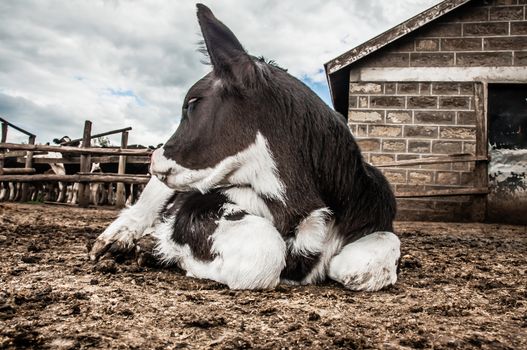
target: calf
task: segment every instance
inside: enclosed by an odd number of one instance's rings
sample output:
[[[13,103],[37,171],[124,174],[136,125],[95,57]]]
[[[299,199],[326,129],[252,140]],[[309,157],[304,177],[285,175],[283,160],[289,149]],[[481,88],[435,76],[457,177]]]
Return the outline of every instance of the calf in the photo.
[[[300,284],[316,283],[329,278],[339,282],[349,289],[375,291],[396,282],[400,245],[392,224],[396,209],[394,196],[388,183],[380,171],[365,162],[342,116],[331,109],[305,85],[282,69],[248,54],[233,33],[203,5],[198,4],[198,19],[213,70],[191,87],[184,100],[181,122],[172,137],[152,155],[151,170],[153,176],[136,204],[123,212],[98,238],[89,254],[94,261],[107,251],[128,251],[142,236],[152,235],[156,241],[155,255],[163,262],[179,266],[190,276],[215,280],[235,289],[273,288],[280,282]]]

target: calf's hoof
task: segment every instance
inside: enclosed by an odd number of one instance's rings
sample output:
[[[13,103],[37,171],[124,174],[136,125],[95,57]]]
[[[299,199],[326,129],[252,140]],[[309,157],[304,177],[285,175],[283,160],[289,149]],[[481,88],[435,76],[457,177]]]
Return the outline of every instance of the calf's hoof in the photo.
[[[114,240],[112,241],[99,238],[95,242],[92,247],[90,251],[89,256],[92,261],[98,261],[102,256],[107,257],[109,256],[116,257],[118,256],[125,257],[133,252],[135,244],[127,241]]]
[[[153,236],[149,235],[145,235],[136,243],[135,250],[135,254],[136,260],[138,265],[144,267],[160,267],[161,263],[156,257],[154,252],[157,240]]]

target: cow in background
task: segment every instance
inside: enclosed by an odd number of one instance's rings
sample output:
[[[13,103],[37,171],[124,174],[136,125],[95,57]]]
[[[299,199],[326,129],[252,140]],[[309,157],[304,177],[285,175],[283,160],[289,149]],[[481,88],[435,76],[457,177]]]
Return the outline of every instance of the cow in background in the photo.
[[[49,200],[55,198],[58,194],[52,182],[28,182],[28,200],[33,201]],[[22,182],[12,182],[4,181],[0,183],[0,201],[17,201],[21,200],[22,192]],[[35,169],[35,174],[50,174],[54,173],[53,167],[51,165],[40,163],[34,163],[31,167]],[[9,157],[4,159],[4,168],[25,168],[25,163],[17,161],[19,157]],[[48,157],[48,155],[34,155],[33,158],[44,157]]]

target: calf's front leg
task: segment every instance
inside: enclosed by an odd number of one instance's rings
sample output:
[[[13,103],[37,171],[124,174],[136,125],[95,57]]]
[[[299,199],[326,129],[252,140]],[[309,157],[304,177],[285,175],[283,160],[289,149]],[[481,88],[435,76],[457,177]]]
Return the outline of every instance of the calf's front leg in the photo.
[[[135,242],[145,234],[151,231],[150,229],[155,225],[159,218],[160,212],[168,199],[174,194],[174,190],[170,189],[155,177],[152,177],[146,186],[136,204],[122,211],[117,219],[110,224],[103,233],[101,233],[95,242],[89,254],[90,259],[94,261],[107,252],[129,252],[134,246]]]
[[[397,281],[397,269],[400,257],[400,240],[393,232],[374,232],[355,241],[344,246],[341,252],[332,258],[329,267],[329,277],[334,280],[342,284],[349,289],[359,291],[376,291],[393,284]]]

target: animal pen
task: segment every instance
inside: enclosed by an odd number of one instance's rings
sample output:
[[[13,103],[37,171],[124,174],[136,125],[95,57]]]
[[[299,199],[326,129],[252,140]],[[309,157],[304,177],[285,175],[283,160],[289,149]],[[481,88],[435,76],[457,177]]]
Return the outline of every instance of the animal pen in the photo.
[[[401,67],[374,67],[374,61],[401,65],[416,57],[427,63],[438,62],[434,57],[478,58],[513,57],[512,52],[440,52],[454,43],[464,49],[480,49],[487,38],[461,38],[467,29],[527,30],[527,0],[448,0],[398,28],[404,32],[424,23],[423,19],[437,19],[430,31],[409,33],[416,36],[398,46],[402,52],[386,52],[365,63],[362,80],[338,59],[327,67],[335,108],[345,116],[365,160],[381,168],[396,192],[400,215],[393,228],[401,243],[397,284],[375,292],[349,290],[329,279],[314,285],[283,283],[271,290],[230,290],[223,283],[193,277],[172,265],[162,269],[151,259],[142,259],[153,249],[152,229],[143,230],[152,218],[152,200],[139,211],[126,211],[136,223],[112,225],[121,214],[103,207],[86,209],[69,206],[0,202],[0,349],[253,349],[527,349],[527,253],[527,226],[498,224],[445,222],[456,220],[484,220],[485,206],[492,203],[493,179],[489,174],[496,157],[486,149],[493,129],[485,120],[493,115],[486,105],[492,106],[492,83],[445,78],[441,83],[424,76],[425,81],[409,81],[391,76],[368,80],[364,73],[391,72],[399,77]],[[90,140],[100,135],[91,135],[91,123],[86,122],[81,149],[66,143],[59,147],[35,145],[35,135],[22,130],[30,140],[25,145],[6,143],[7,129],[21,130],[3,119],[0,149],[0,181],[16,181],[21,184],[67,181],[83,184],[84,206],[87,202],[86,187],[97,182],[145,183],[148,176],[132,176],[123,165],[134,161],[148,163],[149,150],[131,150],[127,143],[128,129],[113,130],[122,136],[121,148],[92,148]],[[300,236],[300,245],[288,237],[283,250],[296,247],[306,261],[331,263],[329,254],[316,254],[318,249],[311,249],[329,238],[333,249],[338,250],[341,242],[333,239],[338,226],[321,220],[303,220],[288,236]],[[42,175],[38,169],[45,162],[75,163],[80,168],[72,175]],[[111,246],[97,262],[89,257],[98,236],[110,227]],[[101,161],[119,165],[119,174],[89,174],[89,164]],[[167,220],[165,228],[172,249],[190,252],[191,247],[177,244],[177,226]],[[243,248],[236,233],[226,246],[242,256]],[[268,211],[250,196],[242,197],[264,217]],[[488,42],[526,43],[520,34]],[[527,68],[503,67],[504,71],[527,78]],[[515,51],[513,56],[527,66],[527,48]],[[422,221],[403,221],[411,210],[419,212]],[[14,159],[20,161],[21,169],[4,168],[4,159],[12,164]],[[126,239],[142,231],[146,235],[129,246]],[[448,67],[450,72],[495,70]],[[402,78],[413,77],[413,67],[406,67]],[[375,203],[378,193],[368,192],[369,203]],[[237,227],[239,219],[232,215],[227,224]],[[55,159],[45,152],[60,152],[65,155]],[[247,243],[262,248],[260,237]],[[193,210],[196,221],[201,222],[200,210]],[[198,258],[195,265],[204,266],[207,259]],[[297,233],[319,231],[315,237]],[[356,250],[358,258],[366,259],[368,255]],[[428,67],[431,73],[443,68]],[[454,13],[459,4],[462,15]],[[174,205],[169,212],[181,209]],[[501,20],[511,16],[517,20]]]
[[[149,164],[150,149],[127,149],[130,127],[91,135],[92,124],[89,120],[85,122],[83,137],[63,143],[59,146],[35,145],[35,135],[20,128],[4,119],[0,119],[2,123],[2,142],[0,146],[0,181],[22,183],[22,194],[19,201],[28,201],[28,182],[56,182],[79,183],[78,192],[78,202],[80,207],[88,207],[90,198],[89,189],[89,183],[117,183],[116,200],[116,207],[124,207],[126,200],[124,194],[124,184],[147,184],[150,175],[133,175],[125,173],[126,163]],[[418,159],[412,159],[376,164],[377,167],[384,168],[441,164],[453,164],[477,162],[478,166],[486,167],[487,155],[464,153]],[[478,184],[473,186],[453,189],[432,189],[417,191],[396,191],[395,195],[399,199],[406,198],[447,197],[465,195],[477,195],[481,202],[488,191],[484,175]],[[75,174],[66,175],[50,174],[37,174],[32,166],[39,163],[44,164],[60,163],[65,164],[80,164],[80,171]],[[121,147],[91,147],[91,140],[96,138],[121,133]],[[119,163],[118,173],[106,174],[89,173],[92,163]],[[27,144],[6,143],[7,131],[9,126],[27,135],[29,139]],[[16,157],[19,163],[25,163],[25,168],[3,168],[4,158]],[[35,151],[42,155],[48,152],[56,152],[73,156],[58,158],[33,158]],[[479,221],[483,219],[481,206],[475,209],[472,216],[472,221]],[[82,147],[73,147],[68,145],[82,141]]]
[[[58,146],[42,145],[34,144],[37,136],[1,118],[2,127],[2,136],[0,146],[0,182],[13,182],[22,184],[21,189],[20,201],[24,202],[29,199],[29,183],[78,183],[77,195],[79,207],[87,207],[90,202],[89,185],[95,183],[116,183],[116,207],[125,207],[125,184],[135,185],[148,183],[150,175],[126,174],[126,163],[149,164],[149,159],[152,149],[128,149],[128,137],[131,127],[114,130],[92,135],[92,122],[88,120],[84,123],[83,137],[62,143]],[[79,164],[80,171],[75,174],[37,174],[34,165],[39,164]],[[121,134],[121,147],[92,147],[90,140],[114,134]],[[118,163],[118,173],[89,173],[93,163]],[[28,144],[6,143],[9,126],[14,129],[28,136]],[[16,158],[18,163],[24,163],[24,168],[4,168],[6,158]],[[60,158],[44,157],[35,158],[34,154],[45,155],[49,152],[55,152],[69,156]],[[81,147],[73,147],[69,145],[81,142]]]

